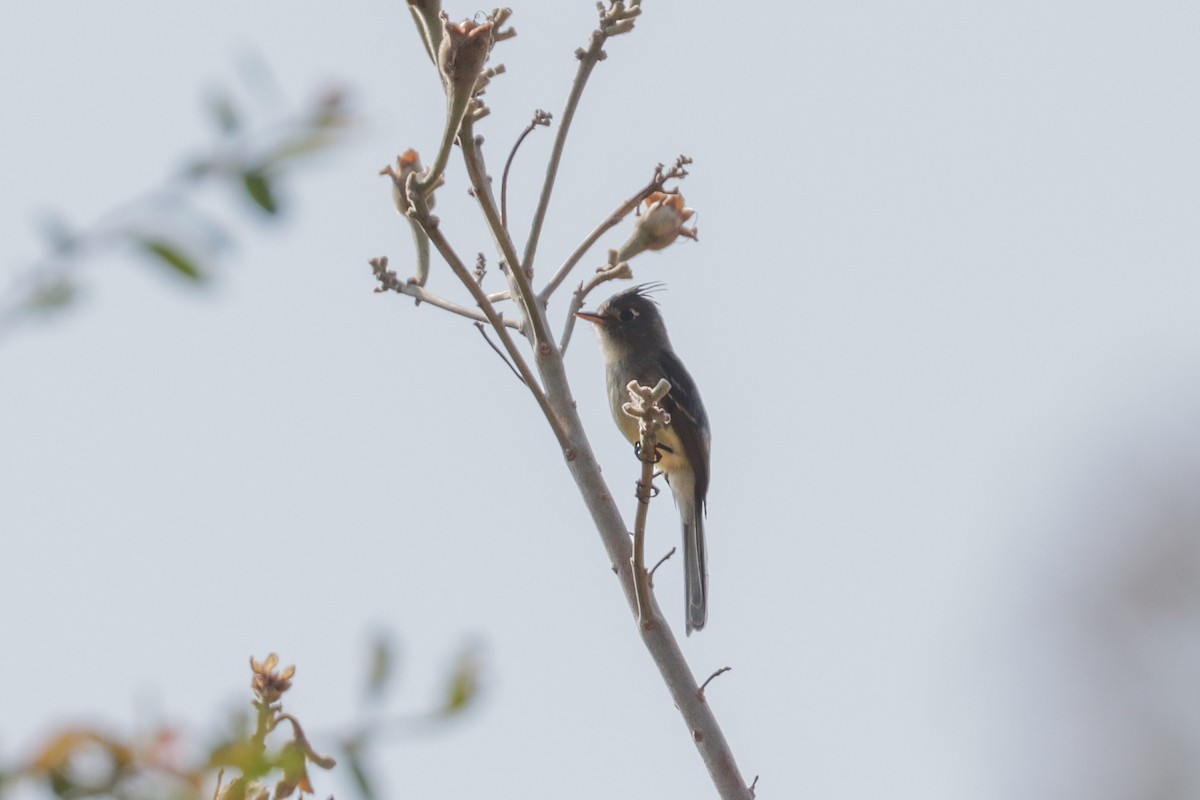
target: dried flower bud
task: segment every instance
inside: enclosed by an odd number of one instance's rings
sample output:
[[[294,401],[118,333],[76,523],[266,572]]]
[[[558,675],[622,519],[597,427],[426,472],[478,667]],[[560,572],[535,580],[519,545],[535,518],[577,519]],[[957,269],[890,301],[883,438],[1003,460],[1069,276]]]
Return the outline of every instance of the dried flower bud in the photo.
[[[476,83],[482,72],[493,42],[493,22],[489,20],[482,23],[467,19],[459,23],[452,23],[443,15],[443,34],[438,52],[438,65],[447,87],[452,107],[457,99],[465,103],[475,91]]]
[[[262,663],[251,657],[252,675],[252,688],[259,701],[268,705],[275,703],[291,686],[291,679],[295,673],[295,665],[276,671],[280,659],[277,654],[271,653]]]
[[[690,228],[684,227],[684,223],[695,214],[694,210],[685,207],[682,195],[657,192],[647,197],[645,209],[635,224],[633,233],[630,238],[619,250],[616,257],[618,261],[627,260],[646,250],[660,250],[671,244],[680,236],[695,240],[698,232],[694,226]]]
[[[418,152],[413,149],[409,149],[401,155],[397,156],[395,167],[388,165],[379,172],[392,178],[392,196],[396,209],[401,216],[407,216],[410,206],[405,188],[409,175],[421,172],[422,168]],[[430,194],[428,204],[431,209],[434,204],[434,196]]]

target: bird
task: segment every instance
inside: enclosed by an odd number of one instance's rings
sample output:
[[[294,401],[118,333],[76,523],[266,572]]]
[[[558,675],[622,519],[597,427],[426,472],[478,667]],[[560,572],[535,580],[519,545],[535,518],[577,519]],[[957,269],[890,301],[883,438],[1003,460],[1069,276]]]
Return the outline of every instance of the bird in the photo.
[[[639,442],[639,421],[621,409],[629,400],[627,385],[631,381],[654,387],[661,378],[669,381],[671,389],[659,402],[670,417],[669,425],[658,433],[658,465],[666,477],[679,511],[682,525],[686,607],[686,634],[703,629],[707,620],[708,582],[705,520],[710,471],[710,430],[707,415],[695,382],[673,349],[658,304],[649,294],[661,284],[640,284],[613,295],[593,312],[577,311],[576,316],[594,324],[605,363],[610,410],[620,431],[631,443]]]

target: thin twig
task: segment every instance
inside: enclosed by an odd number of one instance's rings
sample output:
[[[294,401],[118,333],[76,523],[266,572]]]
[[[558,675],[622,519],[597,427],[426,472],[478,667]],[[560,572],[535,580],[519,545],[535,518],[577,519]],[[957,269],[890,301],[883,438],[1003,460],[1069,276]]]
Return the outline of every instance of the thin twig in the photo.
[[[649,575],[648,575],[651,585],[653,585],[653,577],[658,568],[676,553],[677,547],[672,547],[665,555],[661,557],[657,563],[649,571]]]
[[[645,527],[650,501],[655,492],[652,484],[657,457],[655,433],[643,433],[641,443],[645,447],[651,447],[650,456],[644,455],[644,449],[639,455],[639,459],[643,462],[641,478],[637,483],[636,495],[638,503],[633,534],[633,553],[632,558],[639,613],[639,624],[644,627],[655,624],[655,616],[652,612],[651,595],[651,585],[645,565]]]
[[[412,220],[408,220],[411,228],[417,255],[417,270],[413,280],[414,284],[423,287],[428,278],[431,259],[428,238]]]
[[[611,280],[632,278],[632,272],[627,262],[622,262],[618,264],[611,264],[596,271],[594,275],[586,281],[582,283],[573,295],[564,325],[563,332],[559,347],[560,352],[564,355],[571,339],[576,320],[576,312],[582,309],[584,301],[589,293],[600,284]],[[615,251],[610,251],[610,256],[615,256]]]
[[[387,257],[380,257],[369,260],[376,277],[381,282],[376,292],[392,291],[414,298],[418,304],[423,302],[477,322],[488,322],[489,320],[482,312],[462,306],[432,293],[414,282],[400,280],[394,271],[387,269],[388,263]],[[505,319],[500,315],[504,325],[520,332],[522,324],[515,320]]]
[[[708,677],[701,685],[698,689],[698,694],[702,699],[704,696],[705,690],[709,683],[722,674],[731,671],[732,667],[726,666],[717,670]]]
[[[525,380],[503,351],[487,336],[485,322],[475,322],[474,324],[490,347],[497,353],[521,383],[528,385]]]
[[[533,274],[534,259],[566,141],[576,109],[590,75],[597,63],[605,57],[603,46],[608,37],[601,28],[592,32],[587,50],[577,50],[576,55],[579,60],[579,67],[563,111],[552,149],[541,194],[533,218],[522,262],[529,274]]]
[[[522,263],[530,276],[534,275],[534,259],[566,141],[576,109],[590,75],[597,64],[607,57],[603,47],[609,38],[628,32],[633,29],[635,18],[641,13],[640,0],[632,0],[627,4],[618,0],[610,0],[607,10],[601,2],[597,4],[600,15],[600,26],[591,34],[586,51],[582,48],[576,50],[575,54],[580,63],[561,117],[547,169],[542,191],[531,225]]]
[[[516,154],[523,141],[536,127],[549,125],[552,116],[540,109],[537,109],[532,120],[519,136],[514,144],[503,169],[501,187],[501,218],[503,227],[508,230],[507,202],[507,189],[510,170]]]

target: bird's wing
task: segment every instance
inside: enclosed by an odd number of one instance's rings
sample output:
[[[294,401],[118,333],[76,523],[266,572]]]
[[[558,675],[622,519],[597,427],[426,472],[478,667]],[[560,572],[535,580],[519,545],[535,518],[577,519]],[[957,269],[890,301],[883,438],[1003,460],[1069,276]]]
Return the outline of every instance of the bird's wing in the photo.
[[[661,402],[665,411],[671,415],[671,428],[679,439],[684,451],[683,456],[693,468],[695,479],[695,497],[700,508],[705,507],[709,476],[709,462],[710,436],[708,420],[694,382],[680,360],[668,349],[660,356],[665,379],[671,384],[671,390]]]

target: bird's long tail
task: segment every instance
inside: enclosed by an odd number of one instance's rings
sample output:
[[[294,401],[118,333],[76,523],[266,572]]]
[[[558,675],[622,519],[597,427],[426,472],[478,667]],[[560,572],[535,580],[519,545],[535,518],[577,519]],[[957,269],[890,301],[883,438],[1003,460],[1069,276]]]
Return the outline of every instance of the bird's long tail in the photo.
[[[707,592],[708,584],[707,559],[704,524],[704,517],[701,503],[690,497],[688,502],[681,503],[681,513],[683,533],[683,550],[685,573],[685,590],[687,610],[686,631],[688,635],[704,627],[707,617]]]

